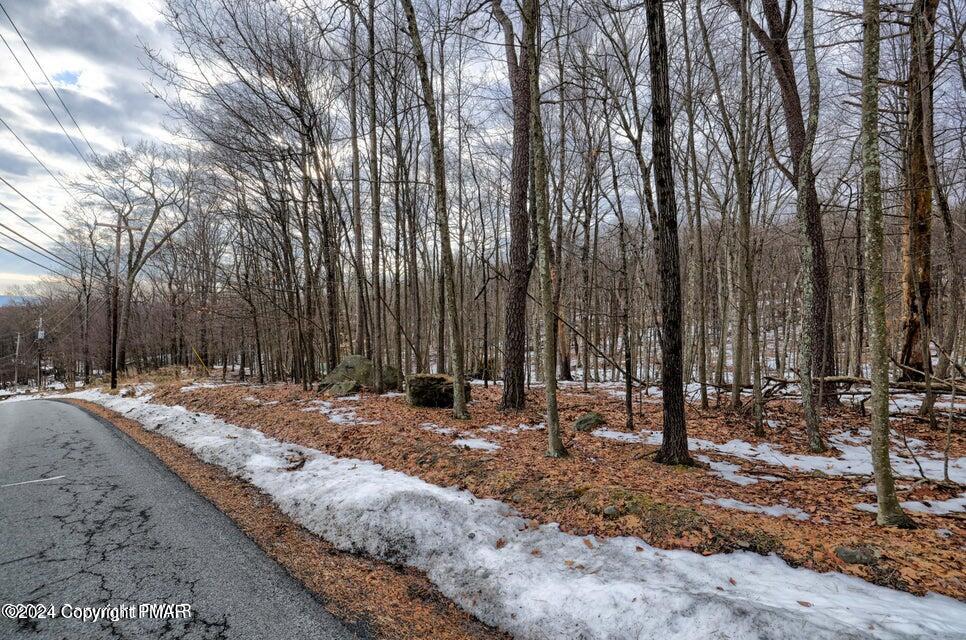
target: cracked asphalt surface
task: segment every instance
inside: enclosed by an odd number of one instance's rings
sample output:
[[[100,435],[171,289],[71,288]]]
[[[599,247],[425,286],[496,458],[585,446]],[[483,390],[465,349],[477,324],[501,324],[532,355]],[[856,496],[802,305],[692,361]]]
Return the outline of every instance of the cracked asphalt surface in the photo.
[[[292,638],[346,639],[359,637],[328,613],[308,591],[258,548],[226,516],[192,490],[158,460],[118,430],[74,406],[56,401],[0,403],[0,603],[68,604],[82,607],[147,603],[188,603],[193,607],[190,619],[151,619],[87,622],[63,618],[28,620],[0,619],[0,638],[90,639],[95,638],[285,639]],[[6,486],[59,476],[64,478]]]

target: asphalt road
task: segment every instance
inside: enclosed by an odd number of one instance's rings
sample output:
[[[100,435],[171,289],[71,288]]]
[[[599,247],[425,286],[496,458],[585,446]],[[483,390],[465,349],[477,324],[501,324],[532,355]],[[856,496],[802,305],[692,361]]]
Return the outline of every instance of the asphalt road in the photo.
[[[96,638],[287,639],[344,639],[357,637],[323,609],[317,600],[264,553],[227,518],[127,436],[76,407],[52,401],[0,403],[0,604],[29,602],[53,605],[58,617],[50,619],[16,620],[0,617],[0,638],[92,639]],[[61,617],[64,604],[80,608],[144,603],[191,604],[191,617],[86,621]]]

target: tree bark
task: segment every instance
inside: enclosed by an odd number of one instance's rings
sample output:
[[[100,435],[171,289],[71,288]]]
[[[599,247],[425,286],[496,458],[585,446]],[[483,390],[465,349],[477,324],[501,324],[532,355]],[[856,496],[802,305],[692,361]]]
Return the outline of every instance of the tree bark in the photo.
[[[457,308],[452,250],[450,240],[445,177],[445,166],[434,92],[419,31],[412,0],[402,0],[403,7],[413,48],[416,65],[420,80],[422,100],[426,111],[433,167],[436,222],[440,239],[443,282],[450,327],[450,337],[453,365],[454,388],[453,397],[453,416],[459,419],[468,419],[464,386],[465,376],[461,321]]]
[[[500,0],[491,0],[491,11],[501,26],[504,38],[504,47],[512,99],[513,125],[510,194],[509,199],[510,243],[509,286],[505,311],[504,384],[501,405],[503,409],[522,409],[525,405],[525,362],[527,293],[532,265],[529,259],[530,227],[527,200],[529,186],[531,121],[529,52],[526,46],[521,47],[518,61],[513,25],[503,10]]]
[[[373,333],[373,380],[375,393],[384,392],[383,377],[383,357],[384,353],[382,277],[380,259],[382,239],[381,224],[381,181],[379,161],[379,150],[377,134],[376,58],[375,39],[375,0],[369,0],[368,9],[368,63],[369,67],[368,80],[369,103],[370,183],[370,194],[372,214],[372,251],[373,315],[374,320]]]
[[[676,205],[673,179],[671,141],[672,122],[669,85],[668,58],[663,3],[659,0],[645,0],[652,101],[652,149],[659,224],[656,230],[656,250],[661,282],[660,291],[662,319],[661,334],[662,359],[663,425],[662,444],[655,460],[662,463],[692,465],[693,461],[689,455],[684,410],[681,322],[681,284]]]
[[[930,339],[931,320],[929,306],[931,294],[931,243],[932,189],[927,161],[925,131],[931,131],[931,110],[934,78],[933,61],[935,47],[932,26],[935,22],[938,0],[914,0],[910,17],[910,58],[906,92],[907,106],[903,204],[905,220],[902,251],[902,295],[903,299],[902,344],[899,361],[903,365],[901,377],[908,380],[923,380],[925,372],[931,372],[931,360],[923,355],[922,341]]]
[[[535,204],[535,214],[538,230],[538,251],[541,305],[543,313],[543,324],[548,337],[542,341],[542,356],[546,403],[546,418],[548,437],[547,457],[565,457],[567,453],[561,437],[557,401],[556,356],[556,344],[553,338],[553,329],[556,318],[553,308],[552,261],[547,176],[547,163],[542,120],[540,109],[538,30],[540,18],[540,0],[528,0],[523,6],[525,15],[524,42],[526,47],[529,66],[531,132],[530,137],[533,154],[533,168]]]
[[[825,377],[835,375],[834,342],[829,285],[829,273],[820,208],[816,188],[811,153],[806,154],[808,137],[788,34],[795,5],[787,2],[784,14],[777,0],[762,0],[767,30],[748,14],[747,18],[751,32],[767,55],[779,86],[792,166],[783,170],[797,189],[803,234],[809,247],[811,258],[807,268],[808,286],[811,290],[807,313],[809,317],[804,324],[808,329],[812,346],[810,360],[812,372],[817,376]],[[740,17],[747,14],[746,0],[727,0]],[[821,390],[826,402],[835,403],[837,397],[832,386]],[[817,396],[820,390],[816,388],[812,392]]]
[[[878,508],[877,521],[880,525],[908,527],[913,523],[902,510],[896,497],[889,452],[889,372],[885,309],[885,297],[883,269],[883,232],[880,165],[878,146],[878,83],[879,61],[879,0],[864,0],[863,7],[864,36],[863,41],[862,117],[861,128],[863,164],[863,197],[867,232],[866,245],[866,260],[868,268],[870,349],[872,376],[871,416],[872,420],[872,460],[874,468]]]

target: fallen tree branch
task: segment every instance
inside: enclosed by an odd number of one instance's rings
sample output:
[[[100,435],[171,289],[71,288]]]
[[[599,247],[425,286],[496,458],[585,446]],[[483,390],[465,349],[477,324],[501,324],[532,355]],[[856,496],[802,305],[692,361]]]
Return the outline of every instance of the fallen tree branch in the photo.
[[[866,378],[840,375],[836,376],[815,377],[815,382],[825,382],[833,384],[853,384],[871,386],[871,381]],[[951,393],[955,390],[957,394],[966,392],[966,385],[950,380],[938,380],[934,379],[931,386],[934,392]],[[904,381],[890,381],[890,389],[898,389],[916,391],[927,391],[927,386],[924,382]],[[789,384],[798,384],[798,380],[787,380],[766,376],[767,380],[775,382],[785,382]]]

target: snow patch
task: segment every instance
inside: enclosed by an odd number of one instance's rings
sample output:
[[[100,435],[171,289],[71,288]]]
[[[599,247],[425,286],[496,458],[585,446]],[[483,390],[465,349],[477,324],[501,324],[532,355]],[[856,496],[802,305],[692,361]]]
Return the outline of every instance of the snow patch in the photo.
[[[509,429],[508,432],[514,434],[527,431],[537,431],[546,429],[546,424],[541,422],[533,425],[526,423],[521,423],[516,427]]]
[[[491,451],[497,450],[501,448],[499,444],[480,438],[466,437],[462,437],[455,440],[451,443],[454,446],[465,447],[463,448]]]
[[[660,444],[661,440],[661,436],[660,432],[646,432],[650,434],[645,440],[639,433],[632,433],[616,431],[611,429],[600,428],[593,431],[591,435],[602,438],[614,440],[627,443],[637,443]],[[657,441],[654,442],[653,435],[657,435]]]
[[[423,430],[443,435],[451,435],[457,432],[455,429],[447,427],[443,427],[434,423],[422,423],[417,426]]]
[[[303,412],[313,412],[323,414],[330,423],[342,425],[369,425],[380,424],[380,421],[366,421],[359,418],[355,411],[350,408],[335,407],[331,402],[323,400],[314,400],[308,402],[309,406],[302,409]]]
[[[873,475],[869,444],[868,429],[858,432],[846,432],[832,435],[828,439],[829,443],[841,452],[838,457],[832,457],[785,453],[780,446],[767,443],[753,444],[737,438],[723,444],[697,438],[688,438],[690,450],[712,451],[739,458],[792,469],[798,471],[820,471],[829,475]],[[919,464],[928,478],[942,481],[944,464],[941,453],[924,449],[924,444],[913,439],[910,443],[910,448],[917,451],[918,466],[915,460],[891,453],[892,468],[898,476],[920,478]],[[619,432],[607,429],[599,429],[592,432],[594,436],[630,443],[661,444],[662,432],[644,430],[634,433]],[[966,457],[949,459],[949,476],[952,481],[962,484],[966,483]]]
[[[905,501],[900,503],[901,507],[906,510],[915,512],[926,513],[934,515],[945,515],[962,512],[966,511],[966,492],[957,497],[941,501]],[[862,503],[854,505],[857,510],[874,513],[877,513],[877,505],[874,503]]]
[[[735,499],[727,498],[704,499],[703,504],[716,505],[728,509],[737,510],[752,513],[758,513],[773,517],[780,517],[787,516],[792,517],[797,520],[809,520],[809,515],[805,512],[796,508],[783,505],[764,506],[746,503]]]
[[[720,477],[727,481],[743,486],[747,486],[752,484],[756,484],[760,479],[743,475],[738,473],[741,469],[740,465],[726,462],[713,460],[706,456],[695,456],[700,461],[709,465],[712,474]],[[782,480],[771,476],[763,476],[763,478],[768,479],[774,478],[773,482]]]
[[[497,443],[484,439],[475,437],[473,433],[466,431],[459,431],[453,428],[445,427],[432,423],[421,423],[418,427],[423,430],[446,436],[457,435],[457,439],[453,440],[450,444],[453,446],[490,451],[495,451],[501,448]]]

